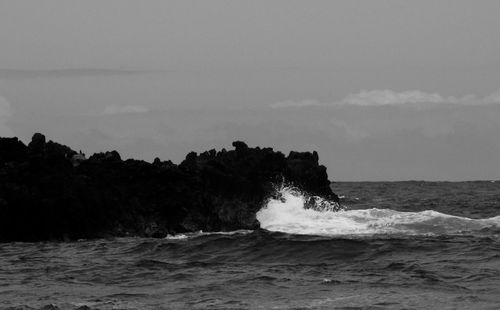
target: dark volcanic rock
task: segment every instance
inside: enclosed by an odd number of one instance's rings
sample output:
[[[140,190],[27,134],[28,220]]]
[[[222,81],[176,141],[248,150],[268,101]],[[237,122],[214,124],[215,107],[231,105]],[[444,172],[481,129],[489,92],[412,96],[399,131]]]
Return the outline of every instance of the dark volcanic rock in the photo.
[[[0,138],[0,165],[13,161],[22,161],[27,159],[28,153],[28,148],[20,141],[15,137],[13,138]]]
[[[325,167],[318,164],[318,154],[291,152],[288,157],[270,148],[251,148],[241,141],[233,142],[234,150],[217,152],[212,150],[199,154],[192,152],[178,165],[156,158],[153,163],[131,159],[123,161],[117,151],[94,154],[89,159],[65,146],[45,139],[42,134],[35,134],[30,144],[26,146],[16,138],[0,138],[0,241],[24,240],[70,239],[133,235],[159,237],[180,232],[199,231],[226,231],[238,229],[253,229],[259,226],[255,215],[269,195],[273,194],[273,185],[284,180],[314,195],[319,195],[337,201],[337,197],[331,190]]]

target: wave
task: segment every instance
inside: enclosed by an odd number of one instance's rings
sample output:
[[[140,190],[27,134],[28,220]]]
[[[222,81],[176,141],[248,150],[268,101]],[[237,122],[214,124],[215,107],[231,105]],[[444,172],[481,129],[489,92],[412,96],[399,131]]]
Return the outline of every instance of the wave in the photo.
[[[212,232],[205,232],[201,231],[197,232],[181,234],[172,235],[168,235],[163,239],[172,240],[183,240],[200,237],[204,236],[221,235],[244,235],[249,234],[253,232],[253,230],[234,230],[236,231],[232,231],[224,232],[226,231]]]
[[[347,210],[333,206],[317,208],[308,207],[308,196],[295,188],[288,186],[280,186],[276,197],[270,198],[265,205],[256,215],[261,227],[269,231],[280,232],[291,234],[336,236],[351,235],[368,235],[387,234],[410,235],[440,235],[463,234],[486,229],[496,229],[500,227],[500,216],[484,219],[474,219],[446,214],[431,210],[416,212],[404,212],[388,209],[377,209]],[[329,205],[325,201],[321,205]]]

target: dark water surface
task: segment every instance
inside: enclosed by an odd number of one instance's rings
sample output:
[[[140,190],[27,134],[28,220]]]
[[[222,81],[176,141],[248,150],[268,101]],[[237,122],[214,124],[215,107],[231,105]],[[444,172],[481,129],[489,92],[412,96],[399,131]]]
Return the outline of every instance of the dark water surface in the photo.
[[[53,242],[0,244],[0,308],[19,306],[38,308],[53,305],[61,309],[74,309],[85,306],[95,309],[420,309],[500,309],[500,216],[500,182],[399,182],[377,183],[335,183],[333,187],[349,210],[338,214],[309,210],[297,211],[293,201],[287,201],[262,215],[270,230],[242,231],[226,234],[203,234],[181,235],[166,239],[126,238],[59,243]]]

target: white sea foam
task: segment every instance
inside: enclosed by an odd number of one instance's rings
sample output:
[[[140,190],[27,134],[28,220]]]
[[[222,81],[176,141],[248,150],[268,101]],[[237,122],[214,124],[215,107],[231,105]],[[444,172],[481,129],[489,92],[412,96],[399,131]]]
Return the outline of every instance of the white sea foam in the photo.
[[[225,231],[215,232],[205,232],[201,231],[197,232],[183,234],[169,235],[166,236],[165,239],[172,240],[184,240],[203,236],[218,235],[245,235],[253,232],[253,230],[234,230],[236,231],[223,232]]]
[[[341,210],[336,212],[328,209],[305,208],[307,198],[299,191],[289,187],[282,186],[279,190],[279,199],[271,198],[266,204],[256,215],[263,229],[294,234],[317,235],[330,235],[334,236],[345,235],[401,234],[410,235],[458,234],[480,230],[486,228],[500,227],[500,216],[486,219],[473,219],[445,214],[431,210],[419,212],[404,212],[386,209]]]

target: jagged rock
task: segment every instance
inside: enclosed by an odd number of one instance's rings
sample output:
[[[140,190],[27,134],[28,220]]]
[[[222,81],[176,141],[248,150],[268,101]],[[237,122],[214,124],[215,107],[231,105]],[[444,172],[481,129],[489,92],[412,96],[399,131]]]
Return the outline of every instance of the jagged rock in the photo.
[[[89,159],[90,161],[95,162],[121,162],[121,157],[117,151],[110,151],[112,152],[107,151],[109,152],[99,153],[93,154]]]
[[[33,152],[39,152],[37,153],[43,152],[46,143],[46,139],[44,135],[39,133],[35,133],[32,137],[32,139],[28,146]]]
[[[28,148],[16,138],[0,138],[0,241],[23,240],[73,239],[131,235],[159,237],[177,233],[195,231],[226,231],[238,229],[256,229],[259,224],[254,215],[273,191],[273,185],[284,180],[306,190],[313,195],[319,195],[338,201],[337,197],[331,190],[325,167],[318,163],[319,158],[317,152],[309,153],[292,152],[287,156],[270,148],[252,148],[240,141],[233,142],[234,150],[212,150],[198,154],[192,151],[180,165],[156,158],[153,163],[131,159],[124,161],[116,151],[95,154],[87,158],[65,146],[51,141],[47,142],[42,134],[35,134]]]
[[[48,141],[45,145],[47,156],[56,156],[63,157],[67,159],[71,159],[73,156],[78,154],[77,152],[66,146],[52,141]]]
[[[27,159],[28,153],[28,149],[22,142],[18,140],[15,136],[14,138],[0,138],[0,167],[4,163],[8,162],[17,161],[23,161]]]

